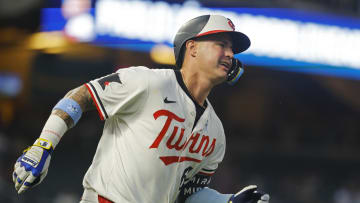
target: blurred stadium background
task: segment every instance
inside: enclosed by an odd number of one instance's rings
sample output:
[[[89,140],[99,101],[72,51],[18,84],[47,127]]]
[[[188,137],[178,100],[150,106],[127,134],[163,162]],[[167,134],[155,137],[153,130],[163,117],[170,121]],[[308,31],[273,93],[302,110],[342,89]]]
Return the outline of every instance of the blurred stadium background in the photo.
[[[69,203],[78,202],[82,193],[82,178],[90,164],[102,131],[103,123],[94,111],[86,114],[77,126],[66,134],[54,153],[48,176],[41,185],[20,196],[16,194],[11,178],[13,164],[24,148],[31,144],[38,136],[53,106],[67,91],[88,81],[131,65],[143,65],[155,68],[170,68],[174,60],[171,48],[171,41],[179,25],[188,19],[203,13],[220,13],[233,19],[235,26],[249,35],[253,47],[238,57],[247,65],[245,74],[236,86],[221,85],[212,92],[210,99],[223,123],[227,136],[227,154],[212,182],[213,187],[224,193],[232,193],[249,184],[256,184],[271,194],[272,203],[360,203],[360,34],[360,0],[261,0],[139,1],[115,0],[0,0],[0,202],[43,203]]]

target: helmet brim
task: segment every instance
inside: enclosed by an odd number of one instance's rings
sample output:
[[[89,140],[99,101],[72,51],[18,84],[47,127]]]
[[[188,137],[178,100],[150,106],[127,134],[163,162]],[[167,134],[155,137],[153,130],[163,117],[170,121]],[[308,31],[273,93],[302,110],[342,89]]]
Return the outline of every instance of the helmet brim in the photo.
[[[233,44],[233,50],[234,54],[237,54],[245,51],[250,47],[251,43],[251,42],[248,36],[243,33],[236,31],[219,30],[215,30],[205,33],[203,33],[193,38],[195,38],[203,36],[213,35],[221,33],[227,33],[229,34]]]

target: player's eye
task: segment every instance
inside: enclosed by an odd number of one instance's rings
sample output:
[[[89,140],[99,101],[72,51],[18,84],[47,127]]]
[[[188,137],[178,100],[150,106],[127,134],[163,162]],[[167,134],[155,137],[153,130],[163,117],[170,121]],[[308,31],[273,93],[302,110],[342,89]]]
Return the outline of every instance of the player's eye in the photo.
[[[225,47],[225,44],[221,42],[217,44],[219,45],[219,46],[223,48]]]

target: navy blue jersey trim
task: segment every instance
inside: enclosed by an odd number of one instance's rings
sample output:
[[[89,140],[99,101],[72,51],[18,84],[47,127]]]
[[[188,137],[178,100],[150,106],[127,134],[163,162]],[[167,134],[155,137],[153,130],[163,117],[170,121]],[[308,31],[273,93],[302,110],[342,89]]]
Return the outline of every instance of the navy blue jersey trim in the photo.
[[[193,102],[196,108],[196,115],[194,124],[192,128],[192,130],[193,130],[197,123],[200,118],[204,112],[208,105],[206,100],[205,99],[204,106],[205,107],[200,106],[194,99],[187,88],[184,82],[180,71],[178,70],[174,70],[176,77],[178,83],[183,90]]]
[[[105,117],[107,120],[108,116],[108,115],[103,105],[102,101],[101,101],[99,96],[95,88],[91,83],[92,82],[87,83],[90,85],[93,91],[94,92],[97,99],[100,105],[102,112],[104,112]]]
[[[200,174],[202,173],[198,173],[192,178],[184,185],[180,188],[180,192],[177,198],[177,199],[176,203],[185,203],[186,199],[190,196],[208,186],[211,180],[211,176]]]
[[[213,172],[217,170],[215,169],[212,170],[208,169],[204,169],[204,168],[200,170],[208,172]]]

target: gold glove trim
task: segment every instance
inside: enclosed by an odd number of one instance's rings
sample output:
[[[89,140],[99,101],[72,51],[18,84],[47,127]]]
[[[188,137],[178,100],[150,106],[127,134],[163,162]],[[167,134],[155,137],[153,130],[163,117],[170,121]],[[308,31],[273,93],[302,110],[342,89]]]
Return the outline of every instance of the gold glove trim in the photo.
[[[51,141],[41,138],[38,138],[34,144],[33,146],[37,146],[42,148],[48,150],[52,148],[53,150],[53,145]]]

